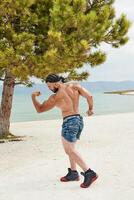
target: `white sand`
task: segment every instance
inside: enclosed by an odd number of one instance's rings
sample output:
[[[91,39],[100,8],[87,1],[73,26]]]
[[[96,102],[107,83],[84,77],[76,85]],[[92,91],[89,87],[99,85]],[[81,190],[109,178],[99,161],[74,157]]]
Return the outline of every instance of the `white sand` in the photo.
[[[130,91],[128,92],[124,92],[124,95],[134,95],[134,91]]]
[[[78,149],[92,169],[93,169],[98,173],[99,177],[88,189],[83,189],[79,187],[80,183],[84,180],[82,176],[80,181],[74,182],[63,183],[59,181],[59,178],[67,173],[67,169],[69,165],[68,159],[63,150],[60,138],[61,124],[63,120],[55,120],[41,121],[22,123],[13,123],[11,126],[11,131],[17,135],[26,135],[28,136],[27,140],[20,142],[12,142],[0,144],[0,200],[81,200],[134,200],[134,141],[134,113],[126,113],[124,114],[119,114],[88,117],[84,118],[85,126],[80,140],[77,145]],[[81,171],[81,170],[78,166],[78,170]]]

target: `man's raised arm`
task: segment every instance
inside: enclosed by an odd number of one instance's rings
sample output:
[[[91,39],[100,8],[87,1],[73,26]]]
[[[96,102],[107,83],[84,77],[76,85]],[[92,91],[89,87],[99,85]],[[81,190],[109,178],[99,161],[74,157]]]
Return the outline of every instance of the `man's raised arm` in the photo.
[[[40,92],[34,92],[33,94],[32,92],[31,98],[32,96],[32,101],[37,112],[39,113],[47,111],[51,109],[55,106],[55,99],[54,95],[53,95],[48,98],[49,99],[45,101],[41,104],[37,101],[36,97],[40,95]]]

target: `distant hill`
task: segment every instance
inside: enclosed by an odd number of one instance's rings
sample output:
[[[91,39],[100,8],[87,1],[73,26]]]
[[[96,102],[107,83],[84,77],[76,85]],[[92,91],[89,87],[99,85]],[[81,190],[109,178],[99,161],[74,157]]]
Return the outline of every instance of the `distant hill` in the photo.
[[[120,90],[134,90],[134,81],[123,81],[119,82],[107,81],[98,81],[96,82],[82,82],[81,85],[82,85],[86,88],[87,88],[92,91],[98,91],[103,92]]]

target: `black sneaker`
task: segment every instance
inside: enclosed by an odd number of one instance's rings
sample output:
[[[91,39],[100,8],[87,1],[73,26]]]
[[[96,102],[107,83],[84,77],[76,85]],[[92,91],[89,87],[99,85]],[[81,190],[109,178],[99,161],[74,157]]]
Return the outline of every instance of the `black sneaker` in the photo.
[[[75,170],[71,170],[71,168],[68,168],[68,172],[66,176],[60,178],[60,181],[64,182],[73,181],[79,181],[79,175],[77,171]]]
[[[89,187],[98,177],[98,175],[92,170],[90,169],[85,172],[81,172],[81,175],[85,176],[84,177],[84,181],[80,186],[80,187],[85,188]]]

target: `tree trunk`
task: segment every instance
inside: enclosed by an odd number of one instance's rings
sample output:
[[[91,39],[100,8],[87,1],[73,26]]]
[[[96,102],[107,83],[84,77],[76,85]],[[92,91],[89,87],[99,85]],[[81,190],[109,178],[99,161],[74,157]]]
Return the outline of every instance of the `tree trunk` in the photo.
[[[13,94],[14,92],[15,80],[13,76],[10,72],[6,72],[4,81],[3,86],[2,97],[0,111],[0,138],[5,138],[10,134],[9,130],[10,126],[10,117],[12,106]]]

